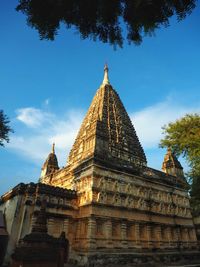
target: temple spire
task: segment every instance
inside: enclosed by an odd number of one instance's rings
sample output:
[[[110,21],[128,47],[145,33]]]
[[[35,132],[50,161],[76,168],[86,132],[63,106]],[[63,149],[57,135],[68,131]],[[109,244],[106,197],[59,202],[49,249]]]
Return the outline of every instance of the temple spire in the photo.
[[[40,178],[40,182],[43,182],[42,178],[58,170],[59,168],[56,154],[55,153],[55,143],[52,144],[51,154],[50,152],[47,158],[42,167],[41,177]]]
[[[110,84],[108,74],[109,68],[108,70],[108,66],[109,65],[105,64],[104,69],[104,77],[102,85],[103,83],[103,85]]]
[[[119,96],[117,93],[109,83],[108,76],[108,66],[105,64],[104,71],[104,80],[93,99],[89,109],[81,126],[78,134],[68,158],[68,164],[73,168],[92,158],[98,162],[104,162],[107,164],[109,161],[112,166],[123,168],[122,167],[132,168],[142,166],[146,166],[147,163],[145,154],[137,136],[136,132]]]
[[[52,146],[52,153],[55,154],[55,143],[53,143]]]
[[[179,177],[184,177],[183,168],[175,155],[170,147],[168,147],[167,152],[164,158],[163,164],[162,165],[162,169],[165,173]]]

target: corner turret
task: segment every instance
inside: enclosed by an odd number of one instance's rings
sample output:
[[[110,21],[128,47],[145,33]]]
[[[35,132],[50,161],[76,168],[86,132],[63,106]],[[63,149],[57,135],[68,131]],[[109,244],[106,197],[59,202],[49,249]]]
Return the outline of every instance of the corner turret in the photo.
[[[51,152],[48,156],[45,162],[42,167],[41,176],[40,180],[47,175],[54,173],[55,171],[59,169],[56,153],[55,155],[55,146],[54,142],[52,146],[52,150]]]
[[[175,155],[172,151],[171,148],[168,148],[167,152],[164,158],[163,165],[162,163],[162,168],[163,172],[164,172],[171,175],[179,177],[184,177],[183,168]]]

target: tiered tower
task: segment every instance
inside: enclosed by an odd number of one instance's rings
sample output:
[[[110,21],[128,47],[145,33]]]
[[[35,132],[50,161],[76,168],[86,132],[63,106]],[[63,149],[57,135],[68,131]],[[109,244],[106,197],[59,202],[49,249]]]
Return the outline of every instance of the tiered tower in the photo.
[[[57,157],[55,153],[55,144],[53,143],[52,148],[52,150],[49,154],[47,158],[42,167],[41,176],[40,181],[42,181],[46,183],[50,184],[50,178],[54,172],[55,173],[58,169],[59,170],[58,162]],[[47,180],[45,178],[46,176]]]
[[[137,136],[136,132],[130,119],[117,93],[110,84],[108,77],[108,68],[106,64],[104,71],[104,77],[103,82],[94,97],[80,129],[74,144],[68,158],[68,165],[75,167],[89,158],[93,158],[102,162],[112,165],[117,168],[119,167],[126,168],[133,168],[137,166],[146,166],[146,157]]]

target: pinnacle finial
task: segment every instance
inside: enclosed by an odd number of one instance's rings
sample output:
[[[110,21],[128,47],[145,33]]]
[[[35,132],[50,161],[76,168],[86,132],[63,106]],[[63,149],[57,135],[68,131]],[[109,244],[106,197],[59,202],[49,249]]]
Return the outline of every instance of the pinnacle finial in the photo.
[[[53,143],[52,146],[52,153],[55,154],[55,143]]]
[[[107,63],[106,63],[104,67],[104,77],[102,85],[103,83],[103,85],[110,84],[108,76],[108,71],[109,71]]]

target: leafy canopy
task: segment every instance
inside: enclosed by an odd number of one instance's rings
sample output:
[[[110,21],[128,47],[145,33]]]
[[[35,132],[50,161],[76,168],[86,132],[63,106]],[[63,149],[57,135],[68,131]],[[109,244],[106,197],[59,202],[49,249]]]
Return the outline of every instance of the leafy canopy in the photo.
[[[4,146],[4,141],[9,142],[9,133],[14,131],[10,128],[9,124],[10,122],[8,118],[4,113],[3,110],[0,110],[0,146]]]
[[[169,26],[169,18],[176,14],[177,19],[181,20],[191,13],[196,4],[196,0],[41,0],[19,0],[16,10],[24,13],[27,17],[27,21],[28,25],[38,30],[41,39],[55,40],[54,39],[62,22],[67,28],[74,27],[80,34],[83,39],[88,38],[95,40],[99,40],[105,43],[109,43],[112,45],[122,47],[124,39],[123,24],[125,24],[127,29],[127,35],[126,37],[129,43],[141,44],[144,35],[152,35],[157,28],[161,26]]]

